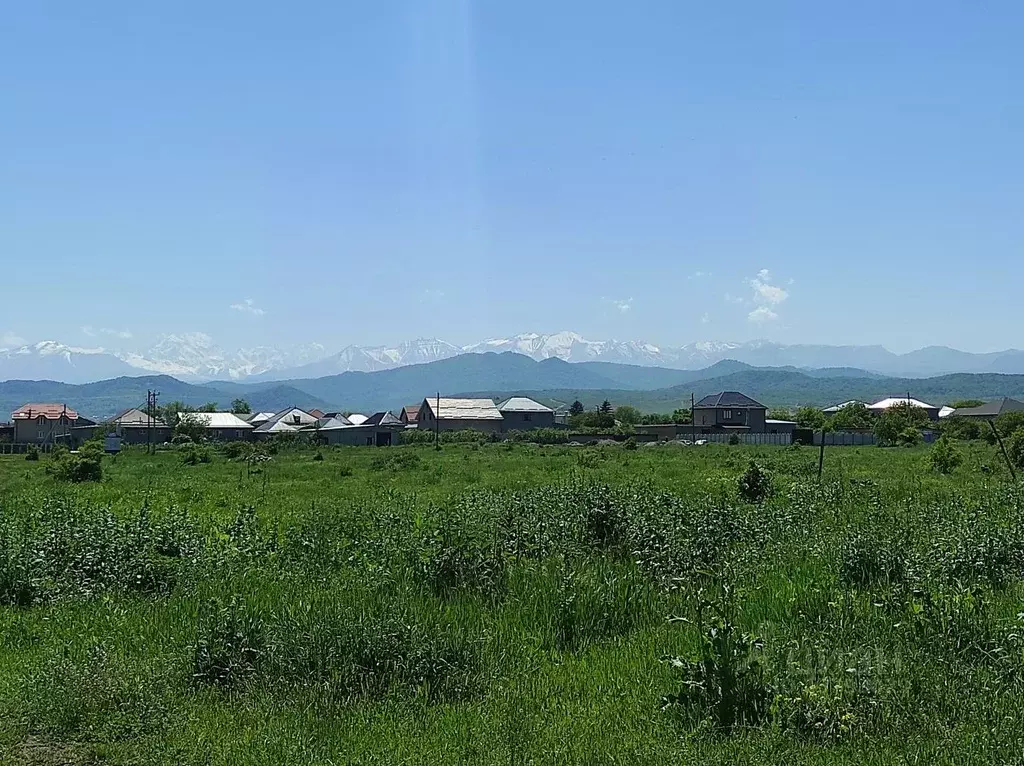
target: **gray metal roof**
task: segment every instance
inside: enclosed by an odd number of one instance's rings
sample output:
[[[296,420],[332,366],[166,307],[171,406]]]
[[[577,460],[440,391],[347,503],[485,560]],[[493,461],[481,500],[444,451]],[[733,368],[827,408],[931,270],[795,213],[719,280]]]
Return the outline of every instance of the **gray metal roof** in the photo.
[[[369,417],[364,421],[364,425],[371,426],[391,426],[404,427],[404,424],[389,411],[380,411]]]
[[[553,413],[552,409],[527,397],[512,397],[497,407],[501,412]]]
[[[995,417],[1005,412],[1019,411],[1024,410],[1024,402],[1007,397],[998,400],[986,403],[977,407],[956,409],[953,414],[956,416],[973,417]]]
[[[491,399],[451,398],[441,397],[439,401],[436,397],[432,398],[428,397],[424,400],[425,404],[438,420],[502,420],[503,416]]]
[[[256,432],[262,433],[288,431],[314,425],[317,420],[314,416],[296,407],[288,407],[276,413],[256,428]],[[286,428],[280,426],[288,426]]]
[[[755,409],[767,409],[766,407],[749,397],[739,392],[725,391],[719,393],[706,396],[694,404],[694,408],[708,408]]]

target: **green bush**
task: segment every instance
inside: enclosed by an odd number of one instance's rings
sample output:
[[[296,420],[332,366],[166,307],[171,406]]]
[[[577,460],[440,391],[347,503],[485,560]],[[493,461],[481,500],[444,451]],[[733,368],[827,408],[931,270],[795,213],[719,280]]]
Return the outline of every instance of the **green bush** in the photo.
[[[182,458],[182,463],[186,465],[193,465],[211,463],[211,454],[207,447],[189,443],[183,446],[181,450]]]
[[[728,444],[731,446],[736,446],[740,444],[740,439],[738,434],[733,433],[729,437]]]
[[[774,493],[774,486],[773,479],[770,473],[756,462],[751,460],[747,470],[738,480],[738,488],[740,496],[749,503],[761,503],[768,499]]]
[[[65,448],[59,445],[52,450],[46,469],[47,473],[60,480],[77,483],[92,481],[102,481],[102,460],[104,453],[103,445],[97,440],[89,440],[75,453],[71,453]]]
[[[1024,428],[1014,432],[1006,442],[1007,453],[1012,464],[1019,469],[1024,469]]]
[[[935,442],[929,453],[929,459],[932,469],[943,474],[948,474],[953,472],[963,461],[963,457],[957,448],[944,436]]]
[[[540,444],[564,444],[568,442],[570,435],[569,429],[543,428],[529,430],[515,430],[507,432],[504,436],[506,441],[517,442],[526,442]]]
[[[25,460],[30,461],[38,461],[40,458],[39,448],[34,445],[29,445],[26,450],[25,456]]]

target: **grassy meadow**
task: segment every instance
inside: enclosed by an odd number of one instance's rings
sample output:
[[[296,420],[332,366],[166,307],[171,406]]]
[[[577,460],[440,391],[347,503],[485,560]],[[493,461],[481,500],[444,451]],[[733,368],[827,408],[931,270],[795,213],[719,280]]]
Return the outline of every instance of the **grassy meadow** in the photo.
[[[929,448],[829,448],[820,484],[816,448],[553,446],[510,444],[283,450],[261,462],[230,458],[212,448],[210,462],[186,463],[181,449],[104,457],[102,482],[67,483],[47,473],[47,457],[0,456],[0,764],[295,764],[764,763],[811,764],[1020,762],[1024,740],[1024,488],[1011,482],[996,449],[980,442],[959,446],[965,461],[948,475],[930,469]]]

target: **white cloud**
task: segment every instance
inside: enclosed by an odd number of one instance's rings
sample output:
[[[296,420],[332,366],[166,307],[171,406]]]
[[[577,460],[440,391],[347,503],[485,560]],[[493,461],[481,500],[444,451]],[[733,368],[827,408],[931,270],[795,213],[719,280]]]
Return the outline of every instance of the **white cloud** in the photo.
[[[711,272],[707,272],[698,270],[688,277],[688,279],[699,279],[705,277],[709,277],[712,275]]]
[[[707,324],[711,322],[710,314],[705,312],[700,319],[700,324]]]
[[[631,309],[631,305],[633,301],[632,297],[625,299],[615,299],[611,300],[612,305],[621,313],[627,313]]]
[[[251,314],[255,316],[261,316],[266,313],[263,309],[256,306],[253,299],[249,298],[245,298],[242,302],[231,304],[229,308],[238,311]]]
[[[749,312],[748,319],[752,322],[762,324],[774,321],[778,319],[778,314],[766,306],[761,306]]]
[[[80,327],[80,331],[85,335],[89,337],[95,337],[96,333],[95,329],[89,325],[84,326]]]
[[[100,332],[104,334],[122,339],[129,339],[133,337],[132,332],[128,330],[117,330],[106,328],[101,328]]]
[[[757,275],[757,278],[763,281],[771,281],[771,276],[769,269],[760,269]]]
[[[738,305],[745,303],[744,299],[740,297],[734,296],[727,292],[724,297],[726,302]]]
[[[17,347],[25,345],[27,341],[12,331],[4,331],[0,336],[0,347],[6,348]]]
[[[784,288],[770,284],[759,279],[752,279],[749,283],[754,291],[754,301],[760,304],[777,305],[783,302],[789,297],[788,293]]]

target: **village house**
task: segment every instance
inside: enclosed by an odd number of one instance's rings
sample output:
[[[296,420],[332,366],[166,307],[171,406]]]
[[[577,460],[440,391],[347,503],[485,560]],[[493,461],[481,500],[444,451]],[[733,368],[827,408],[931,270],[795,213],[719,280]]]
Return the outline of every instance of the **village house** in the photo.
[[[12,415],[12,421],[14,425],[14,444],[52,444],[69,441],[74,427],[84,425],[94,425],[94,421],[81,417],[75,410],[68,408],[66,404],[46,403],[28,403],[17,409]]]
[[[316,425],[318,418],[307,412],[295,407],[289,407],[278,412],[255,427],[252,432],[255,438],[263,439],[286,433],[293,433]],[[250,420],[249,424],[253,425]]]
[[[739,432],[760,433],[765,432],[767,407],[739,392],[725,391],[703,397],[693,406],[693,422],[696,429],[703,433]]]
[[[555,424],[555,414],[552,409],[527,397],[512,397],[497,407],[503,418],[503,431],[524,430],[530,430],[540,428],[553,428]]]
[[[420,404],[415,405],[408,405],[402,408],[399,418],[401,422],[407,425],[416,425],[418,415],[420,408]]]
[[[991,419],[1008,412],[1024,411],[1024,403],[1008,397],[985,403],[980,406],[968,408],[961,408],[954,410],[953,415],[960,417],[975,419]]]
[[[504,417],[491,399],[452,398],[446,397],[434,398],[424,398],[420,406],[417,417],[417,426],[422,429],[446,431],[471,429],[487,433],[500,433],[504,424]]]
[[[868,405],[868,410],[876,414],[880,414],[889,409],[895,406],[905,406],[907,405],[924,410],[929,419],[936,422],[939,418],[939,414],[940,408],[913,398],[903,397],[888,397],[872,404]]]
[[[111,419],[99,424],[74,426],[71,430],[71,444],[76,447],[97,436],[112,434],[120,438],[121,443],[130,445],[147,444],[151,437],[154,445],[170,441],[173,430],[161,420],[151,417],[143,410],[133,407],[120,412]]]
[[[332,417],[326,417],[319,420],[315,428],[318,442],[329,445],[366,446],[388,446],[397,445],[400,433],[406,426],[390,412],[378,412],[357,424],[338,412]]]
[[[248,440],[254,427],[231,412],[181,412],[179,416],[179,422],[186,421],[198,423],[204,427],[206,438],[213,441],[233,441]]]

